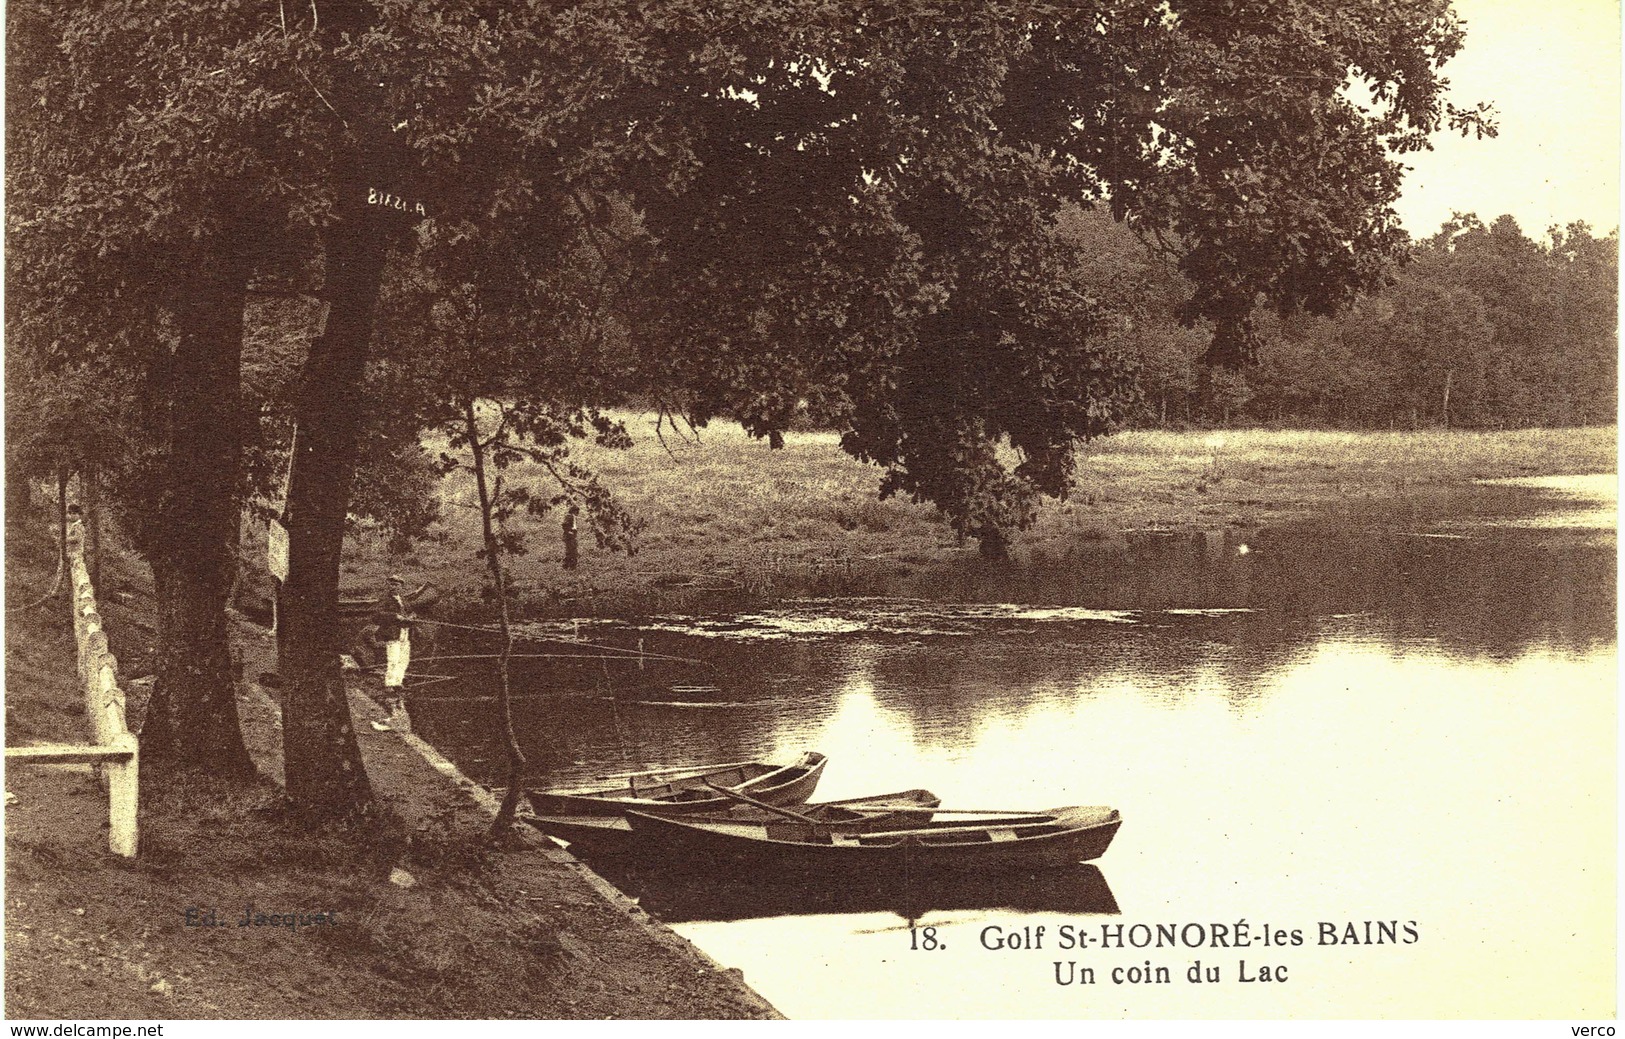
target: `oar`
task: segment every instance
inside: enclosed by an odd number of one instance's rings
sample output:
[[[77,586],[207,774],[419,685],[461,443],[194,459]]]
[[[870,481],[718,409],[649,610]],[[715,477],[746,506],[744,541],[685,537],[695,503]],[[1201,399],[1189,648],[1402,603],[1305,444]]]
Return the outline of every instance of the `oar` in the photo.
[[[933,836],[952,835],[976,832],[983,832],[991,828],[1007,828],[1012,830],[1043,825],[1044,819],[1033,822],[1025,823],[1012,823],[1001,827],[995,826],[968,824],[961,826],[939,826],[934,824],[930,826],[887,831],[876,831],[863,834],[863,836],[871,839],[903,836],[925,832]]]
[[[1028,809],[1019,810],[1001,809],[948,809],[938,808],[934,810],[936,815],[941,815],[945,814],[1027,816],[1050,817],[1054,812]]]
[[[970,815],[1008,816],[1042,818],[1050,818],[1053,813],[1033,810],[989,810],[928,808],[924,805],[912,805],[841,806],[845,810],[870,814],[887,814],[902,811],[931,811],[936,816],[961,814]]]
[[[716,785],[708,780],[703,780],[704,785],[712,790],[725,796],[776,814],[816,827],[823,825],[813,818],[760,800],[732,789]]]
[[[695,770],[680,770],[668,772],[654,772],[631,776],[626,781],[630,789],[635,792],[641,788],[646,791],[658,790],[664,787],[675,788],[690,788],[695,781],[709,782],[708,776],[720,777],[752,763],[743,762],[730,765],[705,766]],[[746,782],[749,778],[748,773],[740,772],[740,779],[736,782]]]
[[[610,774],[599,778],[606,779],[626,779],[656,775],[673,775],[717,771],[744,766],[754,762],[736,762],[728,763],[652,769],[636,772]]]

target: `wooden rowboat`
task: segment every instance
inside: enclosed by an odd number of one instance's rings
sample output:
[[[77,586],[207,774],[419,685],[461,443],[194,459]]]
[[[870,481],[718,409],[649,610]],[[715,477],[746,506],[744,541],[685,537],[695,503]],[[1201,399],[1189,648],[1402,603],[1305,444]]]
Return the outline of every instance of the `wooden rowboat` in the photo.
[[[804,803],[813,793],[828,759],[821,753],[807,752],[791,765],[778,766],[754,762],[643,774],[628,777],[626,786],[572,791],[526,791],[533,809],[540,816],[583,815],[616,816],[629,809],[661,814],[690,814],[722,811],[739,802],[722,791],[735,791],[771,805],[786,805]]]
[[[929,791],[915,789],[866,797],[795,806],[794,813],[841,832],[861,832],[927,824],[941,799]],[[595,857],[623,856],[637,852],[641,847],[624,812],[612,815],[551,814],[524,815],[525,820],[548,834],[568,842],[572,851]],[[698,814],[683,817],[722,822],[769,822],[781,817],[762,808],[736,803],[729,808]]]
[[[1021,815],[1002,815],[971,820],[944,820],[941,812],[927,825],[853,833],[787,819],[768,822],[711,821],[628,811],[627,817],[634,833],[664,854],[700,863],[725,863],[772,869],[862,869],[893,868],[993,870],[1088,861],[1103,854],[1122,823],[1120,812],[1108,807],[1065,807]]]

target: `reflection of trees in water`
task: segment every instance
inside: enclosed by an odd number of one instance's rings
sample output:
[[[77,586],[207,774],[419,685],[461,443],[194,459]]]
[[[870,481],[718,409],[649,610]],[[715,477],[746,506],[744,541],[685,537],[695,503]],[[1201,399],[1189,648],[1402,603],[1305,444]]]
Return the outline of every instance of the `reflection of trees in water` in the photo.
[[[515,704],[515,730],[531,764],[538,785],[586,783],[606,774],[636,771],[656,765],[752,760],[762,757],[784,725],[784,715],[769,703],[760,706],[693,708],[622,703],[611,697],[562,696],[545,700],[526,700]],[[485,762],[495,721],[492,703],[447,699],[413,701],[412,712],[415,729],[478,781],[489,779],[497,764]]]
[[[1029,568],[986,578],[979,586],[991,601],[1081,604],[1104,609],[1248,608],[1271,615],[1264,625],[1286,639],[1316,638],[1322,618],[1339,614],[1370,613],[1375,633],[1399,644],[1418,634],[1438,639],[1448,652],[1502,659],[1548,645],[1584,652],[1612,643],[1615,634],[1614,549],[1558,539],[1549,532],[1497,530],[1483,537],[1448,538],[1332,527],[1317,530],[1136,533],[1123,540],[1082,543],[1071,552],[1035,559]],[[968,598],[977,590],[961,576],[936,589]],[[1277,637],[1273,631],[1226,630],[1251,639]],[[1425,519],[1408,525],[1426,528]]]
[[[944,734],[969,733],[992,722],[1019,723],[1031,713],[1062,710],[1091,697],[1131,695],[1178,703],[1216,685],[1240,702],[1256,697],[1274,675],[1304,651],[1305,643],[1236,617],[1217,618],[1169,618],[1167,624],[1097,624],[1070,630],[1064,642],[1036,635],[960,640],[952,653],[935,644],[906,647],[881,655],[874,668],[874,681],[886,703],[903,707],[915,718],[916,743],[928,743]]]
[[[1077,542],[1069,550],[1038,552],[1021,567],[997,568],[978,561],[948,568],[923,571],[910,581],[909,594],[940,601],[1083,605],[1103,609],[1159,610],[1164,608],[1235,606],[1237,597],[1246,598],[1249,567],[1233,565],[1246,559],[1238,552],[1249,536],[1234,530],[1202,532],[1160,531],[1130,531],[1119,538]]]
[[[884,632],[778,640],[704,638],[632,627],[604,638],[629,648],[705,659],[710,668],[668,662],[526,661],[517,686],[538,697],[519,703],[520,737],[546,773],[565,781],[655,764],[752,759],[827,725],[853,690],[872,694],[876,711],[897,713],[895,729],[918,745],[931,745],[987,725],[1122,691],[1173,702],[1219,689],[1235,710],[1246,710],[1276,677],[1332,638],[1407,652],[1424,643],[1428,651],[1456,658],[1513,659],[1537,648],[1593,652],[1614,642],[1614,548],[1548,543],[1549,534],[1501,530],[1488,537],[1459,540],[1337,530],[1144,534],[1119,542],[1087,543],[1074,552],[1015,569],[971,568],[917,589],[937,597],[920,608],[922,629],[938,630],[946,616],[960,634],[908,634],[909,610],[887,601]],[[478,777],[491,723],[488,703],[415,700],[419,730]],[[1137,611],[1133,623],[1000,616],[972,610],[954,620],[953,600]],[[424,692],[479,694],[482,678]],[[1183,615],[1167,609],[1246,609],[1247,613]],[[862,619],[862,603],[805,609],[835,609]],[[679,707],[657,702],[676,699],[729,706]]]
[[[1591,546],[1555,547],[1533,532],[1500,533],[1493,538],[1453,539],[1400,535],[1354,538],[1303,535],[1267,540],[1258,555],[1259,572],[1254,581],[1261,607],[1277,614],[1323,617],[1338,614],[1367,614],[1362,630],[1395,651],[1427,639],[1447,656],[1511,659],[1548,646],[1583,654],[1611,645],[1615,638],[1614,549]]]

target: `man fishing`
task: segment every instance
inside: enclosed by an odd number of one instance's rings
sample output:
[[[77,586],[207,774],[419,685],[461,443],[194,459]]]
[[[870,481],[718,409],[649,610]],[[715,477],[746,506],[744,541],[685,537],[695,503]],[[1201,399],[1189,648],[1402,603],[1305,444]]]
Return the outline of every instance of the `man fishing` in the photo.
[[[402,690],[405,675],[410,662],[410,636],[413,617],[410,606],[428,587],[427,581],[411,592],[406,592],[406,581],[398,574],[391,574],[387,579],[387,589],[379,604],[376,615],[377,631],[376,638],[385,645],[384,693],[386,706],[392,716],[403,707]]]

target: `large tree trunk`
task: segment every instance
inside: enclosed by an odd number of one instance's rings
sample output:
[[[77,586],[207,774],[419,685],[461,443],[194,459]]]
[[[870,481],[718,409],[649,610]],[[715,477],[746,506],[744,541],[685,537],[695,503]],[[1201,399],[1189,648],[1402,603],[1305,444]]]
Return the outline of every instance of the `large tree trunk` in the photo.
[[[286,789],[297,813],[312,821],[347,820],[372,811],[372,793],[357,744],[339,657],[341,642],[337,613],[338,587],[349,498],[355,472],[366,362],[390,236],[368,204],[369,176],[380,168],[380,143],[389,141],[390,127],[385,114],[377,111],[370,78],[355,70],[340,76],[331,100],[345,120],[334,153],[335,222],[324,231],[326,326],[312,346],[303,372],[296,410],[295,446],[285,518],[289,533],[289,574],[279,593],[277,650],[284,691],[284,756]],[[362,32],[373,12],[363,0],[335,0],[322,8],[321,34],[333,44]]]
[[[287,793],[300,813],[314,819],[344,819],[368,812],[372,796],[355,737],[339,660],[338,587],[348,502],[355,470],[365,362],[387,249],[385,239],[367,224],[363,192],[341,205],[342,222],[328,232],[326,290],[331,309],[325,332],[314,342],[303,375],[287,511],[289,534],[289,572],[278,607],[279,665],[284,691],[284,757]]]
[[[175,314],[178,335],[169,370],[166,424],[169,448],[161,473],[148,546],[155,582],[158,617],[157,678],[142,734],[143,764],[199,768],[230,776],[250,774],[253,769],[240,733],[225,608],[235,572],[240,520],[241,390],[240,371],[247,269],[234,259],[217,257],[208,261]]]

